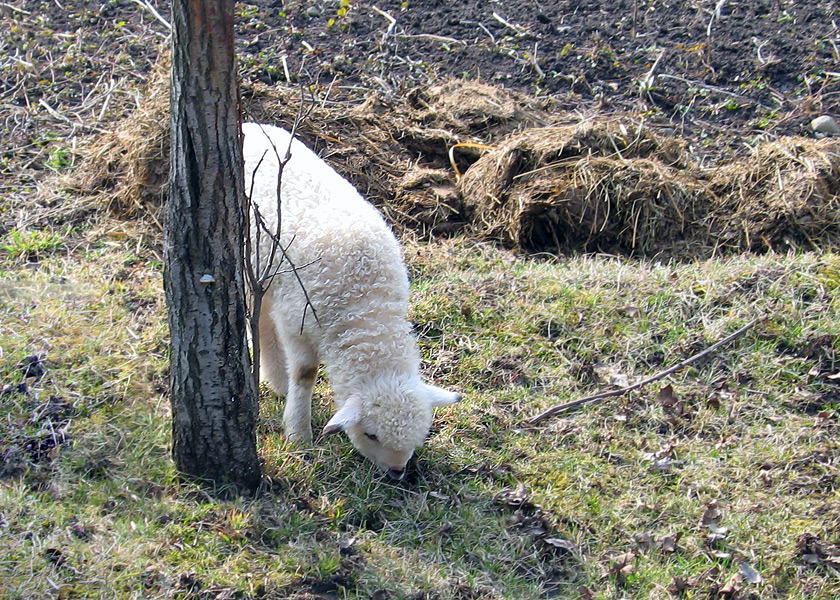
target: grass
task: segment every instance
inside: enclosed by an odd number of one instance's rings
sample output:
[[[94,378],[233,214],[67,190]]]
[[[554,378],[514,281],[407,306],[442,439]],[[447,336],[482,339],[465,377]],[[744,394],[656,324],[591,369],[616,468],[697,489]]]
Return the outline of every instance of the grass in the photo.
[[[153,247],[90,234],[91,239],[64,243],[35,254],[3,255],[0,289],[0,370],[4,379],[0,417],[0,596],[11,598],[738,598],[834,598],[840,596],[840,497],[838,493],[838,345],[840,258],[832,254],[746,255],[699,262],[661,263],[604,256],[528,259],[488,245],[457,241],[405,246],[414,290],[411,312],[425,360],[423,369],[435,382],[464,392],[462,404],[439,410],[428,442],[419,452],[404,483],[387,482],[338,436],[310,448],[286,444],[280,435],[281,402],[263,392],[259,437],[267,484],[259,498],[222,501],[176,479],[169,457],[165,319],[160,268]],[[758,315],[768,319],[720,351],[657,384],[530,427],[525,418],[557,404],[653,374],[709,346]],[[323,381],[316,389],[315,427],[329,419],[331,391]],[[676,399],[662,401],[657,393],[670,383]]]
[[[56,233],[44,230],[26,230],[12,229],[6,235],[0,249],[5,252],[10,259],[37,260],[61,247],[62,243],[62,237]]]

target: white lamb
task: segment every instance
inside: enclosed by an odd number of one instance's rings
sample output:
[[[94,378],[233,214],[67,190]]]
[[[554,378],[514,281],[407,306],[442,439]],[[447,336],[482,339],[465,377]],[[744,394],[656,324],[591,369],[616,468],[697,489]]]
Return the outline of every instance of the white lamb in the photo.
[[[406,318],[409,284],[396,239],[377,210],[360,196],[355,188],[298,140],[292,141],[290,162],[283,169],[281,193],[281,243],[298,269],[300,284],[285,264],[266,294],[260,321],[261,377],[279,395],[286,395],[283,426],[288,440],[311,442],[311,396],[319,363],[323,360],[338,409],[323,429],[323,435],[345,431],[358,451],[394,479],[402,479],[408,461],[427,436],[431,424],[433,407],[451,404],[460,399],[457,394],[422,382],[419,373],[419,353]],[[253,185],[253,197],[272,232],[277,221],[276,197],[278,156],[285,156],[291,134],[272,125],[243,124],[246,191]],[[262,235],[260,256],[268,256],[269,239]],[[304,288],[318,319],[306,307]]]

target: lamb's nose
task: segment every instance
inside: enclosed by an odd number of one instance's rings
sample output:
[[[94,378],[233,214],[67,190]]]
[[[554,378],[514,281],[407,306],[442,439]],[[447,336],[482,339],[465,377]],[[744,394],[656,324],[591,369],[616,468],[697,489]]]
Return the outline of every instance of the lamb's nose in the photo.
[[[405,474],[405,469],[400,469],[392,468],[387,471],[387,474],[390,479],[397,481],[401,480]]]

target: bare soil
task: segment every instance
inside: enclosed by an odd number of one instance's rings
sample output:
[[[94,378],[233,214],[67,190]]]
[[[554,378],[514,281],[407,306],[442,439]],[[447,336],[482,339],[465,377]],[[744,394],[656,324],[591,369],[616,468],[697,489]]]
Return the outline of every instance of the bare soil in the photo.
[[[658,123],[710,137],[733,133],[745,137],[770,130],[777,134],[805,134],[810,115],[836,111],[838,104],[837,2],[760,0],[752,2],[673,2],[616,0],[602,3],[525,0],[504,1],[451,0],[351,2],[345,15],[338,16],[340,2],[282,2],[259,0],[253,17],[241,26],[243,63],[258,57],[288,55],[293,73],[300,64],[307,76],[322,84],[354,85],[397,92],[453,77],[475,79],[530,95],[557,99],[565,110],[617,112],[654,117]],[[268,83],[284,79],[281,69],[254,69],[250,75]]]

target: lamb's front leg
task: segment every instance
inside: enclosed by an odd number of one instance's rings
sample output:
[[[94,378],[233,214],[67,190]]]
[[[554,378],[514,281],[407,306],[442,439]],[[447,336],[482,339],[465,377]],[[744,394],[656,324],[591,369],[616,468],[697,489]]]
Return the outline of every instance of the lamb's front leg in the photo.
[[[286,338],[284,343],[289,371],[289,383],[284,412],[284,429],[286,440],[307,443],[312,442],[311,411],[311,399],[319,363],[317,355],[306,341],[297,336],[291,336]]]

